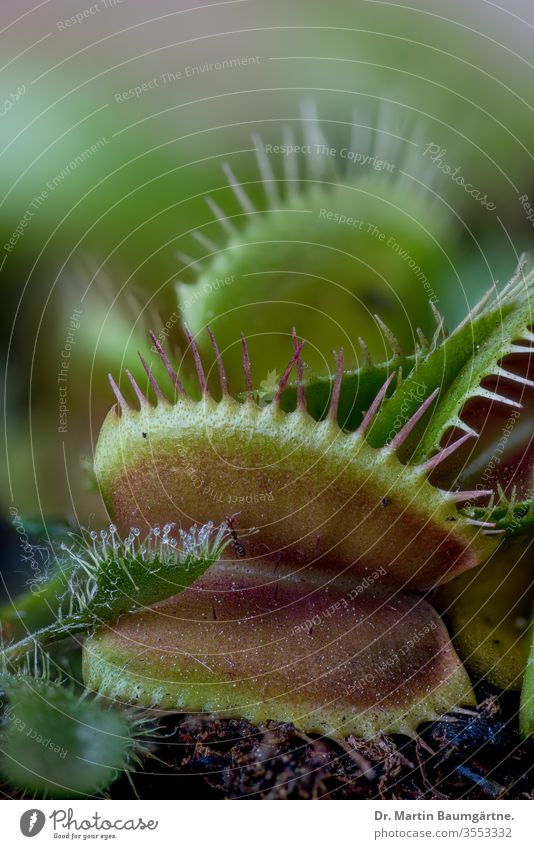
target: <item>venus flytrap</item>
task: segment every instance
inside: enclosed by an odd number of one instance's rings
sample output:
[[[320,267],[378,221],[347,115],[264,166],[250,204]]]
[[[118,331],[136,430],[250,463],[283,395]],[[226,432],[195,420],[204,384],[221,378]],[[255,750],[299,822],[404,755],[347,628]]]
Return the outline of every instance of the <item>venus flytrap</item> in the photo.
[[[185,328],[198,376],[200,397],[187,394],[160,344],[152,341],[171,381],[174,397],[170,401],[146,362],[146,391],[127,373],[140,407],[134,408],[111,377],[118,404],[108,415],[98,441],[94,465],[107,508],[121,530],[133,517],[149,526],[178,514],[200,521],[223,521],[224,506],[205,498],[205,487],[242,496],[239,529],[258,529],[247,545],[248,562],[219,564],[187,592],[141,614],[125,617],[111,629],[99,629],[85,647],[84,668],[88,686],[109,697],[163,710],[205,710],[255,720],[293,721],[305,730],[367,737],[384,730],[414,733],[418,723],[474,701],[469,681],[433,608],[412,593],[445,583],[491,558],[506,535],[529,531],[530,501],[511,507],[502,493],[480,488],[459,491],[434,485],[435,470],[446,461],[461,471],[460,447],[476,444],[476,431],[462,419],[466,402],[479,394],[494,404],[521,406],[504,392],[487,389],[483,382],[490,377],[529,388],[530,381],[500,365],[508,354],[528,359],[533,350],[528,308],[534,277],[521,266],[509,285],[498,295],[492,291],[449,337],[440,316],[431,342],[421,334],[417,352],[406,358],[387,327],[393,356],[387,362],[345,371],[343,350],[338,350],[333,377],[306,380],[302,342],[293,330],[293,353],[268,404],[255,391],[247,340],[241,338],[244,393],[234,398],[217,340],[207,328],[221,389],[213,398],[196,338]],[[357,597],[348,610],[340,599],[361,577],[384,568],[384,583]],[[359,691],[354,686],[371,668],[387,670]],[[261,504],[245,495],[272,490],[273,498]],[[295,630],[295,620],[320,622],[320,628]],[[462,433],[447,443],[445,439],[456,428]],[[365,622],[378,638],[370,643]],[[193,475],[200,486],[183,485]],[[336,618],[324,614],[335,605]],[[423,633],[418,643],[408,636]]]
[[[496,533],[505,533],[507,537],[518,536],[528,533],[532,533],[534,529],[534,503],[532,498],[519,500],[502,496],[496,506],[491,505],[485,508],[473,506],[464,510],[465,515],[479,521],[487,521],[493,525]]]

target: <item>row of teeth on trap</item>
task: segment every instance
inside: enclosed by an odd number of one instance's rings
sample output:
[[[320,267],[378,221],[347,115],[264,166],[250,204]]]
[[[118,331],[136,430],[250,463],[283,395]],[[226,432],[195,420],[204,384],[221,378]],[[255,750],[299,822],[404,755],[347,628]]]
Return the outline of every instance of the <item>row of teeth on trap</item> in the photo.
[[[335,157],[312,153],[304,157],[292,153],[283,157],[283,176],[277,176],[267,155],[265,142],[257,132],[251,134],[257,161],[258,178],[247,181],[249,185],[261,184],[265,196],[266,210],[258,209],[228,162],[223,163],[223,172],[240,211],[235,215],[227,214],[211,196],[206,197],[206,203],[227,239],[233,240],[240,236],[240,232],[233,220],[260,215],[271,210],[278,210],[289,200],[292,194],[302,192],[307,185],[320,184],[328,189],[342,180],[351,181],[354,169],[348,158],[344,174]],[[413,122],[393,120],[390,105],[381,100],[374,129],[362,123],[356,111],[352,117],[348,149],[385,161],[395,160],[397,164],[394,175],[381,171],[377,180],[398,180],[398,174],[417,172],[425,166],[425,186],[438,190],[441,180],[435,170],[427,169],[418,152],[424,141],[423,129],[413,126]],[[302,139],[304,147],[309,150],[327,149],[332,146],[322,129],[315,102],[306,99],[301,108]],[[203,271],[202,261],[182,251],[175,253],[183,267],[181,272],[186,278]],[[206,259],[224,250],[198,228],[190,232],[197,244],[208,253]],[[283,127],[283,143],[289,151],[295,150],[296,136],[290,125]],[[435,204],[434,195],[424,197],[428,207]],[[370,131],[368,138],[360,138],[361,131]],[[412,185],[412,191],[417,191],[418,181]],[[178,289],[185,284],[179,280]],[[299,160],[305,166],[299,169]]]
[[[295,329],[293,329],[293,354],[280,378],[273,399],[269,404],[270,408],[279,409],[282,396],[294,367],[297,373],[297,410],[307,413],[304,378],[304,365],[301,357],[304,341],[299,342]],[[422,417],[432,405],[439,393],[439,386],[423,402],[388,444],[388,451],[396,452],[406,440]],[[369,407],[355,433],[358,437],[364,437],[369,430],[390,386],[399,373],[395,370],[386,380]],[[428,474],[451,455],[469,439],[479,435],[470,427],[466,433],[419,465],[420,469]],[[343,348],[337,354],[336,374],[326,419],[336,424],[343,372]],[[150,333],[153,345],[167,372],[179,398],[191,400],[155,334]],[[197,344],[189,330],[184,328],[192,351],[199,382],[203,397],[209,397],[208,383]],[[457,502],[469,502],[483,498],[490,498],[494,507],[496,494],[493,490],[479,489],[478,490],[446,491],[447,496]],[[212,330],[208,327],[208,332],[215,355],[223,399],[230,397],[227,378],[221,354]],[[256,397],[251,376],[249,353],[245,336],[241,334],[247,402],[254,403]],[[144,357],[139,352],[139,357],[158,402],[169,403]],[[497,529],[495,523],[467,517],[462,518],[466,524],[480,527],[485,534],[505,534],[505,529]],[[152,406],[130,371],[126,369],[126,374],[142,409]],[[126,413],[132,409],[110,373],[109,381],[122,412]],[[519,403],[495,394],[493,399],[519,407]],[[534,386],[534,382],[521,378],[521,382]],[[490,393],[486,390],[480,389],[486,398]],[[532,353],[534,349],[523,349]]]
[[[490,288],[454,330],[450,336],[458,334],[465,325],[479,317],[488,309],[502,307],[521,297],[527,297],[534,282],[534,268],[525,276],[525,270],[528,258],[524,253],[520,258],[515,272],[505,287],[499,293],[496,283]],[[431,340],[427,339],[419,327],[416,331],[418,341],[413,349],[416,363],[420,355],[425,356],[433,352],[438,345],[449,337],[444,319],[433,302],[428,301],[437,325]],[[281,380],[273,402],[277,405],[288,381],[293,364],[297,363],[297,387],[299,407],[306,408],[303,383],[303,364],[296,349],[297,345],[295,333],[293,328],[294,355]],[[186,398],[187,394],[160,343],[153,332],[149,331],[153,346],[163,363],[179,396]],[[390,364],[397,358],[405,356],[397,337],[379,316],[374,315],[376,322],[391,350]],[[202,393],[208,394],[207,382],[196,342],[187,327],[183,327],[193,354]],[[534,355],[534,332],[525,329],[521,338],[528,344],[511,344],[508,353]],[[496,365],[492,371],[492,376],[504,378],[531,388],[534,387],[534,382]],[[522,404],[478,386],[478,393],[481,397],[521,409]],[[217,359],[223,395],[228,395],[227,380],[218,347],[209,325],[208,331]],[[250,361],[245,338],[242,333],[244,368],[248,398],[254,397],[250,371]],[[157,398],[162,401],[166,399],[143,356],[138,352],[142,364]],[[131,374],[127,368],[126,373],[142,406],[149,403]],[[373,362],[364,339],[358,338],[363,357],[363,366],[372,366]],[[126,409],[130,407],[119,390],[111,375],[108,377],[121,408]],[[339,399],[339,385],[331,400],[336,412]],[[343,348],[338,354],[338,372],[342,368]]]

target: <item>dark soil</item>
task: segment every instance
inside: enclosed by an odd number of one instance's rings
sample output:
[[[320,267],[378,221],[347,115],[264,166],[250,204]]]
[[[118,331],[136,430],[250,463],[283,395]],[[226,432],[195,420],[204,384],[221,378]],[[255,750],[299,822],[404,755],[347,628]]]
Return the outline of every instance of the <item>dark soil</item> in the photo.
[[[516,732],[518,696],[506,694],[500,698],[487,694],[479,709],[459,712],[421,728],[417,740],[383,735],[371,742],[361,742],[352,738],[342,741],[306,736],[290,724],[269,724],[258,727],[244,721],[169,716],[161,723],[159,744],[152,741],[152,753],[144,764],[144,771],[132,773],[115,784],[110,795],[116,799],[135,798],[134,790],[140,798],[380,799],[477,799],[534,799],[534,741],[522,741]]]

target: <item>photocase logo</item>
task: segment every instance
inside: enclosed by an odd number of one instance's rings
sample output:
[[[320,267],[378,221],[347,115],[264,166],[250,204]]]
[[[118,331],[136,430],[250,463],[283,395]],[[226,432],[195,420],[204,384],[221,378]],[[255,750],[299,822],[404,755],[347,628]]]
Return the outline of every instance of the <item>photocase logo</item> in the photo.
[[[37,809],[30,809],[22,814],[20,821],[20,829],[23,835],[27,837],[33,837],[40,833],[44,826],[46,821],[45,813]]]

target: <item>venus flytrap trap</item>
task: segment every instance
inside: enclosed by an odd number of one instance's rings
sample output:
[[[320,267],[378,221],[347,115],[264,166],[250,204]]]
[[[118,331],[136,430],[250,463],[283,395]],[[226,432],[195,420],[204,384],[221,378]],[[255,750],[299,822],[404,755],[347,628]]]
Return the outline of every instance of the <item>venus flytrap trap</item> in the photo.
[[[385,438],[393,417],[415,386],[424,384],[428,391],[439,389],[436,408],[423,433],[417,428],[408,441],[407,446],[416,452],[413,459],[423,459],[439,446],[448,429],[457,428],[469,434],[472,430],[463,421],[461,413],[471,399],[483,399],[510,409],[521,409],[521,403],[510,396],[510,389],[519,386],[523,391],[534,386],[534,382],[525,376],[502,365],[507,357],[522,357],[528,368],[534,349],[532,327],[532,298],[534,291],[534,270],[525,273],[526,260],[522,258],[515,273],[507,285],[499,292],[493,286],[458,327],[427,355],[420,358],[416,366],[391,399],[385,403],[378,415],[370,440],[377,445]],[[417,401],[409,400],[409,409],[416,409]]]
[[[270,720],[293,723],[300,729],[342,739],[352,734],[367,739],[380,731],[413,735],[421,722],[437,718],[457,706],[476,704],[468,677],[452,647],[443,623],[427,601],[407,592],[395,595],[379,582],[356,598],[351,597],[352,580],[334,579],[327,569],[311,567],[299,572],[282,565],[274,572],[272,563],[257,561],[217,563],[195,586],[157,606],[96,632],[83,649],[86,687],[119,702],[157,710],[180,712],[205,712],[262,723]]]
[[[491,504],[485,508],[473,506],[464,510],[465,515],[470,517],[477,521],[488,521],[493,527],[495,533],[505,533],[507,537],[522,535],[527,532],[533,533],[534,527],[534,503],[532,497],[520,501],[513,497],[509,499],[502,495],[496,507]]]
[[[113,380],[122,415],[112,410],[102,428],[94,463],[107,506],[121,528],[137,513],[148,523],[167,521],[178,506],[198,521],[223,520],[222,507],[208,503],[199,489],[182,493],[181,481],[191,469],[218,480],[218,489],[243,494],[273,490],[275,497],[258,512],[246,504],[239,518],[242,528],[259,526],[260,532],[250,546],[251,554],[277,556],[280,548],[287,563],[333,562],[340,568],[372,569],[387,563],[391,580],[423,588],[441,583],[488,558],[508,528],[518,530],[505,501],[479,508],[475,517],[469,514],[480,500],[495,497],[495,491],[442,489],[432,485],[429,476],[477,433],[460,418],[466,402],[477,396],[496,404],[520,408],[521,403],[482,384],[494,375],[500,383],[533,386],[530,380],[499,365],[507,354],[531,354],[528,306],[534,274],[523,277],[522,269],[499,296],[492,294],[449,336],[437,335],[424,353],[420,349],[406,378],[391,370],[371,401],[370,390],[391,364],[370,366],[360,374],[343,371],[344,351],[338,353],[335,377],[312,383],[315,393],[311,410],[307,403],[310,390],[304,379],[302,345],[294,335],[294,352],[272,401],[260,407],[255,403],[247,342],[243,339],[243,371],[247,391],[242,403],[230,396],[225,368],[214,335],[210,335],[221,383],[220,401],[212,399],[195,339],[189,334],[201,391],[201,400],[192,400],[178,383],[172,366],[159,346],[178,397],[170,404],[147,365],[148,382],[158,402],[153,406],[129,374],[141,409],[132,409]],[[443,446],[443,436],[460,429],[461,436]],[[297,382],[290,389],[289,378],[295,366]],[[499,527],[488,514],[499,510]]]
[[[192,472],[210,488],[241,498],[240,529],[258,529],[247,545],[248,562],[217,564],[188,591],[146,612],[125,617],[111,629],[99,629],[85,646],[84,666],[87,685],[110,698],[165,710],[213,711],[258,722],[268,719],[294,722],[305,731],[368,737],[382,730],[414,734],[418,724],[474,700],[470,683],[438,615],[417,593],[444,583],[492,558],[505,536],[529,531],[530,499],[510,509],[508,498],[492,489],[439,487],[432,482],[442,462],[462,469],[462,446],[476,444],[477,432],[463,419],[465,404],[474,397],[520,409],[509,386],[531,387],[531,381],[501,364],[509,354],[528,360],[533,350],[529,304],[534,278],[521,264],[513,280],[498,294],[492,290],[452,334],[447,335],[440,316],[431,342],[421,334],[413,356],[404,356],[392,331],[384,329],[392,348],[391,359],[346,372],[343,349],[338,350],[333,377],[306,379],[302,352],[304,344],[293,329],[293,353],[268,404],[255,390],[246,338],[241,339],[244,394],[232,397],[223,356],[211,328],[207,330],[221,387],[215,399],[211,393],[197,339],[185,328],[197,373],[200,397],[187,394],[162,348],[153,337],[155,349],[170,378],[174,397],[170,401],[145,360],[146,394],[128,371],[127,375],[139,405],[133,408],[114,379],[110,381],[118,403],[103,424],[95,456],[95,468],[107,507],[118,527],[124,530],[132,519],[149,526],[183,514],[199,522],[224,520],[223,506],[207,499],[202,487],[183,486]],[[346,593],[364,576],[384,568],[385,579],[345,607]],[[274,498],[262,503],[245,496],[271,490]],[[298,619],[321,623],[319,628],[294,630]],[[359,689],[354,685],[373,669],[383,670]],[[499,385],[488,389],[485,381],[494,379]],[[325,613],[335,605],[336,618]]]
[[[355,430],[362,419],[362,410],[367,409],[388,376],[393,372],[399,372],[403,379],[398,381],[395,392],[388,392],[369,430],[368,439],[374,447],[380,447],[396,433],[432,391],[439,390],[436,402],[435,415],[423,422],[425,428],[416,427],[406,441],[406,447],[413,446],[417,439],[417,457],[424,458],[439,446],[448,429],[457,428],[466,433],[474,433],[460,416],[462,409],[471,398],[482,398],[517,412],[522,404],[510,397],[506,390],[511,386],[532,388],[534,382],[523,375],[501,365],[505,358],[519,355],[526,361],[533,351],[532,319],[530,299],[534,290],[534,271],[524,274],[526,260],[522,258],[514,276],[501,292],[492,287],[457,328],[448,335],[442,317],[436,308],[431,308],[437,325],[430,341],[419,331],[414,354],[403,353],[401,344],[386,325],[383,331],[391,349],[391,357],[382,363],[373,360],[363,340],[358,340],[367,363],[359,368],[344,372],[338,399],[338,422],[345,430]],[[320,419],[327,415],[336,377],[335,373],[329,375],[308,377],[304,383],[306,406],[313,418]],[[287,411],[295,409],[297,386],[290,381],[282,394],[280,407]],[[483,383],[489,379],[499,380],[504,392],[484,387]],[[503,493],[499,493],[501,500],[506,503]]]
[[[55,622],[2,652],[7,700],[0,769],[13,786],[27,792],[59,796],[101,793],[146,752],[136,743],[138,726],[128,712],[107,709],[66,686],[19,671],[18,664],[32,649],[71,635],[89,633],[82,655],[86,688],[116,703],[158,711],[209,712],[259,723],[274,719],[342,741],[349,735],[367,739],[382,731],[414,736],[420,724],[476,702],[466,668],[506,687],[519,685],[526,654],[525,638],[518,643],[514,598],[519,593],[528,605],[530,588],[524,574],[515,569],[515,583],[505,574],[509,549],[499,546],[505,537],[517,538],[505,545],[521,546],[531,529],[532,501],[504,491],[439,489],[431,480],[436,468],[476,435],[463,419],[463,400],[455,394],[453,412],[445,390],[464,384],[467,399],[488,375],[496,375],[506,354],[530,357],[532,342],[524,303],[533,285],[529,274],[480,307],[467,323],[447,337],[439,321],[433,340],[406,357],[393,340],[390,360],[347,372],[339,350],[333,377],[305,379],[303,344],[293,332],[293,353],[268,404],[254,390],[246,339],[242,340],[245,393],[236,400],[230,395],[223,360],[213,333],[209,332],[221,385],[219,401],[212,398],[199,352],[190,334],[201,398],[190,399],[160,345],[154,344],[176,397],[169,401],[145,359],[141,360],[156,407],[128,372],[140,409],[133,409],[112,379],[119,407],[108,415],[97,449],[95,466],[114,524],[100,532],[85,532],[54,548],[58,569],[38,592],[58,611]],[[417,591],[444,582],[448,596],[457,656],[440,615]],[[225,508],[191,484],[191,471],[221,492],[242,499],[243,510],[228,523]],[[249,560],[219,562],[229,540],[235,541],[237,518],[241,533],[254,526],[259,530],[238,553],[249,555]],[[521,730],[526,736],[532,729],[532,689],[528,666],[522,695]],[[461,582],[473,577],[474,603],[462,585],[458,603],[449,577],[462,572]],[[472,605],[490,617],[503,642],[498,652],[483,614],[473,623]],[[175,530],[172,520],[186,515],[204,523],[187,532]],[[265,489],[266,480],[274,496],[267,501],[244,496]],[[313,544],[306,548],[305,515],[311,513]],[[441,440],[454,425],[464,434],[443,446]],[[495,340],[499,317],[508,322],[499,347]],[[492,390],[492,402],[507,406],[513,399]],[[501,576],[505,590],[493,606],[494,584]],[[505,375],[505,386],[530,383]],[[484,581],[470,568],[484,562]]]
[[[240,182],[229,162],[224,165],[225,177],[235,196],[235,211],[220,208],[217,193],[207,201],[214,220],[192,231],[193,255],[178,253],[182,266],[177,292],[183,322],[191,328],[206,366],[215,366],[215,358],[204,328],[210,322],[224,354],[230,388],[237,392],[243,386],[240,359],[240,331],[247,328],[253,378],[257,387],[270,371],[281,372],[286,362],[286,338],[295,324],[308,341],[306,357],[311,369],[320,374],[326,373],[332,348],[344,345],[347,368],[362,363],[357,337],[363,336],[373,357],[385,359],[384,321],[410,351],[414,348],[413,326],[431,330],[426,301],[438,302],[437,278],[447,260],[443,246],[452,230],[452,219],[439,210],[434,194],[424,188],[436,183],[436,171],[420,154],[415,127],[399,127],[384,102],[378,127],[370,131],[355,114],[348,139],[339,148],[327,143],[313,104],[303,106],[300,131],[284,129],[284,146],[266,145],[258,134],[253,135],[258,171],[257,178]],[[365,152],[362,161],[388,162],[391,167],[383,170],[352,164],[340,151]],[[450,186],[441,177],[437,193],[445,198]]]
[[[387,379],[393,372],[406,377],[414,369],[420,348],[416,354],[406,355],[401,352],[395,338],[391,356],[384,361],[377,362],[373,360],[363,340],[358,341],[365,364],[355,369],[344,369],[343,376],[339,391],[337,419],[340,425],[347,430],[355,430],[363,418],[363,411],[368,409]],[[287,413],[296,410],[298,392],[303,392],[307,410],[314,420],[322,420],[328,416],[331,399],[336,380],[336,371],[322,375],[316,375],[305,369],[303,363],[299,359],[299,367],[302,371],[302,377],[296,381],[289,379],[280,399],[280,408]],[[266,397],[261,390],[256,390],[255,395],[259,402],[273,401],[278,385],[269,393],[271,397]],[[245,400],[246,394],[240,393],[237,399]]]

